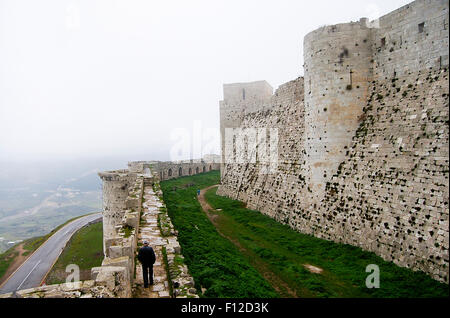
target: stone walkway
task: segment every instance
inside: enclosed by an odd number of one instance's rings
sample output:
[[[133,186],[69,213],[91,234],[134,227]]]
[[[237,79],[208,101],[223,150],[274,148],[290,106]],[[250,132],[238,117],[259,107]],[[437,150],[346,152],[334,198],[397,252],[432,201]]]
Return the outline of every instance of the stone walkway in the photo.
[[[154,285],[150,285],[149,288],[144,288],[143,284],[142,267],[137,259],[136,261],[135,297],[146,298],[170,298],[168,279],[162,252],[162,247],[167,245],[167,240],[161,236],[160,230],[158,226],[158,219],[159,209],[162,205],[162,204],[157,196],[154,192],[151,186],[145,186],[144,191],[143,208],[138,236],[138,248],[142,246],[144,239],[148,241],[150,246],[154,249],[156,257],[156,261],[153,267],[154,275]]]

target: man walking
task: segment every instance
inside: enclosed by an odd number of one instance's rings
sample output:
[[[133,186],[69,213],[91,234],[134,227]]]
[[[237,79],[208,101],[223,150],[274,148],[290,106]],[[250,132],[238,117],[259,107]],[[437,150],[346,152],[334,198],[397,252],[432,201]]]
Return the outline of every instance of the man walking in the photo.
[[[149,246],[149,245],[148,241],[143,241],[144,246],[139,249],[138,255],[138,259],[141,263],[142,265],[144,284],[144,288],[148,288],[148,283],[150,279],[150,285],[153,285],[153,264],[155,263],[156,257],[153,248]]]

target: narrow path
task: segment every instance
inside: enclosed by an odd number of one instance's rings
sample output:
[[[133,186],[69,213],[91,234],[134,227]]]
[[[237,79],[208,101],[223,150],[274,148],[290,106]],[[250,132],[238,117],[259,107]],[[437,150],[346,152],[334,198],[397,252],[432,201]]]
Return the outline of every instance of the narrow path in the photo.
[[[28,251],[23,248],[24,244],[25,243],[19,243],[14,249],[14,251],[15,252],[11,253],[10,257],[14,257],[14,259],[7,269],[3,276],[0,279],[0,288],[4,282],[9,279],[9,276],[17,270],[28,258],[31,254],[26,255],[22,255]],[[17,256],[14,256],[14,253],[17,253]]]
[[[151,186],[145,186],[144,190],[143,207],[138,236],[138,248],[143,245],[143,241],[147,240],[150,246],[154,249],[156,257],[156,261],[153,267],[154,276],[154,285],[150,285],[149,288],[144,288],[143,283],[142,267],[137,259],[136,262],[135,297],[142,298],[170,298],[170,297],[167,273],[163,259],[162,248],[168,244],[167,239],[162,237],[158,225],[158,219],[159,209],[162,205],[160,200],[154,192]]]
[[[270,269],[268,264],[260,259],[249,250],[242,246],[239,241],[228,236],[221,232],[219,227],[218,220],[220,216],[211,212],[217,211],[209,205],[205,198],[205,194],[209,189],[214,188],[220,185],[214,185],[209,187],[208,187],[201,190],[199,195],[198,200],[203,210],[220,235],[232,242],[244,255],[253,256],[249,257],[249,261],[275,290],[283,297],[292,297],[297,298],[298,296],[295,290],[292,290],[287,283],[276,274],[272,271]]]

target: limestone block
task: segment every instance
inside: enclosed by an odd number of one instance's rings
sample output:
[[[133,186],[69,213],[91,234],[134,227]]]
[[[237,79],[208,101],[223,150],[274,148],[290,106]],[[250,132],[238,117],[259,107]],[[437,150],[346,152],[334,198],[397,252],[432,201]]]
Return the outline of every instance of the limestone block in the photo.
[[[114,274],[114,270],[119,270],[123,269],[123,267],[120,267],[117,269],[115,267],[111,269],[110,267],[102,267],[97,276],[95,281],[96,285],[103,286],[107,288],[108,290],[113,291],[116,285],[116,283]]]
[[[127,268],[122,266],[102,266],[97,276],[95,281],[97,285],[106,287],[109,291],[114,293],[117,297],[126,298],[131,297],[131,284],[129,272]]]
[[[66,292],[78,290],[82,288],[83,283],[80,281],[76,282],[70,282],[62,284],[60,284],[60,290]]]
[[[138,229],[139,220],[138,213],[136,212],[129,212],[131,213],[127,213],[126,216],[125,225],[127,225],[136,229],[137,227]]]
[[[64,298],[65,296],[64,292],[61,291],[57,289],[56,289],[45,293],[44,298]]]
[[[108,250],[107,257],[111,258],[115,258],[122,257],[124,255],[123,252],[123,246],[111,246]]]
[[[132,240],[131,241],[131,236],[128,240],[124,242],[124,246],[122,246],[121,256],[127,256],[131,258],[135,257],[134,256],[135,247]],[[134,241],[134,236],[133,239]]]
[[[23,297],[28,294],[31,294],[37,291],[36,290],[35,288],[30,288],[28,289],[20,290],[16,292],[16,294],[22,297]],[[54,287],[50,289],[52,290],[56,290],[58,289],[58,285],[53,285],[52,286]]]
[[[112,246],[118,245],[121,239],[120,237],[114,237],[112,238],[105,238],[104,240],[105,248],[108,249]]]
[[[120,266],[127,267],[128,269],[129,261],[129,257],[127,256],[121,256],[123,257],[113,258],[104,258],[102,262],[102,266]]]
[[[34,288],[35,291],[38,292],[46,292],[52,290],[57,289],[59,288],[59,284],[53,284],[55,285],[50,285],[42,286]]]
[[[82,284],[81,290],[83,293],[87,293],[89,290],[95,286],[95,280],[86,280],[88,281],[83,281]]]
[[[129,209],[137,209],[139,206],[139,199],[137,198],[129,198],[131,197],[127,198],[126,203],[126,208]]]
[[[133,272],[134,268],[134,264],[131,262],[130,257],[126,256],[121,256],[123,257],[113,258],[104,258],[103,263],[102,261],[102,266],[114,266],[125,267],[130,273],[130,277]]]
[[[95,281],[97,277],[99,272],[100,272],[101,268],[102,267],[93,267],[95,268],[91,268],[91,280]]]
[[[159,297],[162,298],[169,298],[170,296],[169,292],[167,291],[162,291],[158,292]]]

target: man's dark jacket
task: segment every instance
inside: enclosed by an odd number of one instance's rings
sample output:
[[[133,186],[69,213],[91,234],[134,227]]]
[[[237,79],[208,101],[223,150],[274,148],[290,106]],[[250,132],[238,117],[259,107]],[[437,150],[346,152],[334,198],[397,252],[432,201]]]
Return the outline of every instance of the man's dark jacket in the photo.
[[[139,249],[138,258],[138,260],[144,265],[148,265],[146,266],[152,265],[154,264],[156,259],[154,251],[152,247],[148,246],[143,246],[143,247]]]

